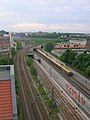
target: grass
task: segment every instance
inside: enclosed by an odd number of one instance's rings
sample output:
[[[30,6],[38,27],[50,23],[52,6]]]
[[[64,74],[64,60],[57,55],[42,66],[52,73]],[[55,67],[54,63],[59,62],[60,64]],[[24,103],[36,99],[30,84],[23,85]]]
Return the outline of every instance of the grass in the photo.
[[[20,100],[20,94],[19,96],[20,91],[19,86],[19,82],[16,75],[16,56],[13,56],[13,63],[15,66],[15,85],[16,95],[17,107],[18,119],[18,120],[22,120],[22,112]]]
[[[35,71],[37,70],[34,70],[35,69],[33,65],[33,68],[32,66],[30,67],[29,65],[30,72],[36,85],[42,100],[43,100],[44,103],[46,107],[50,118],[52,118],[52,120],[60,120],[60,119],[57,113],[59,112],[58,108],[55,103],[52,102],[52,97],[51,99],[50,95],[47,94],[42,82],[42,80],[40,80],[37,76],[39,75],[36,75],[37,73],[38,72],[34,73],[32,72],[33,70]],[[33,69],[31,69],[32,67]]]
[[[36,45],[41,45],[51,42],[56,42],[57,39],[53,39],[45,38],[30,38],[31,44],[35,46]]]
[[[51,99],[50,95],[47,94],[44,87],[42,83],[40,83],[41,79],[38,84],[37,82],[38,87],[37,85],[37,87],[42,99],[43,99],[45,105],[48,111],[49,116],[53,119],[51,120],[60,120],[60,119],[57,114],[59,112],[58,107],[53,105],[52,98]]]

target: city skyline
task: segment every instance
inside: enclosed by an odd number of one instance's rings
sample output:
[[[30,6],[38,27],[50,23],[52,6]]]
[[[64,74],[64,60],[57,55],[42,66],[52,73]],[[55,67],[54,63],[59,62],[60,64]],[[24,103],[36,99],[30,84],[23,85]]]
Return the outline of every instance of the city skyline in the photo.
[[[0,30],[5,29],[3,30],[18,32],[35,32],[39,31],[48,32],[75,32],[90,33],[90,20],[89,22],[90,14],[90,1],[88,0],[54,0],[56,1],[48,0],[14,0],[16,1],[8,0],[2,0],[4,1],[0,1]]]

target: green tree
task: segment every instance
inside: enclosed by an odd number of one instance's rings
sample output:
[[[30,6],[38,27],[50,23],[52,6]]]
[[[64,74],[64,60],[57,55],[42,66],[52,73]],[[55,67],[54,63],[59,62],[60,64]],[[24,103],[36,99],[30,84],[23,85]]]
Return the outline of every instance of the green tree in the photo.
[[[75,58],[77,54],[76,52],[71,50],[72,49],[68,49],[60,56],[60,60],[61,60],[66,63],[71,64],[72,64],[75,59]]]
[[[0,33],[0,35],[8,34],[9,33],[3,30],[1,30]]]
[[[12,55],[15,56],[16,55],[16,51],[15,48],[12,48]]]
[[[62,60],[64,62],[69,64],[75,68],[81,71],[86,75],[89,77],[90,75],[90,54],[88,54],[85,52],[77,55],[77,53],[69,49],[68,49],[60,56],[60,60]]]
[[[86,71],[85,72],[88,77],[90,77],[90,64],[86,69]]]
[[[17,45],[17,50],[21,49],[22,47],[21,41],[16,41]]]
[[[5,65],[9,64],[9,60],[8,56],[4,56],[6,57],[0,57],[0,65]]]
[[[52,43],[48,43],[46,44],[45,45],[45,49],[47,52],[51,52],[52,49],[53,51],[54,44]]]
[[[33,62],[32,58],[28,58],[26,61],[28,66],[30,66],[34,63]]]
[[[90,54],[84,53],[82,53],[78,55],[77,56],[75,60],[72,65],[76,68],[81,70],[85,72],[86,68],[90,65]]]

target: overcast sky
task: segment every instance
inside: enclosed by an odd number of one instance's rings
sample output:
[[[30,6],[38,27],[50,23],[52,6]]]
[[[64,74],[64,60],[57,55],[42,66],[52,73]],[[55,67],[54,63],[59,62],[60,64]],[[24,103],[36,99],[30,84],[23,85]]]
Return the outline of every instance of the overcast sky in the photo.
[[[83,32],[90,33],[90,0],[0,0],[0,30],[4,29],[5,30],[9,31],[22,32],[32,32],[36,31],[53,32]]]

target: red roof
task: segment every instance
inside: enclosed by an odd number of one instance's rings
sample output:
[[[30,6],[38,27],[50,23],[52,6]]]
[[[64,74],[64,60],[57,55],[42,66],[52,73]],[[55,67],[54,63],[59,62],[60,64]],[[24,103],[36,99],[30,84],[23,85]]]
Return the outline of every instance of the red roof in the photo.
[[[12,106],[12,102],[11,89],[11,81],[9,80],[0,80],[0,120],[12,120],[13,118]]]

